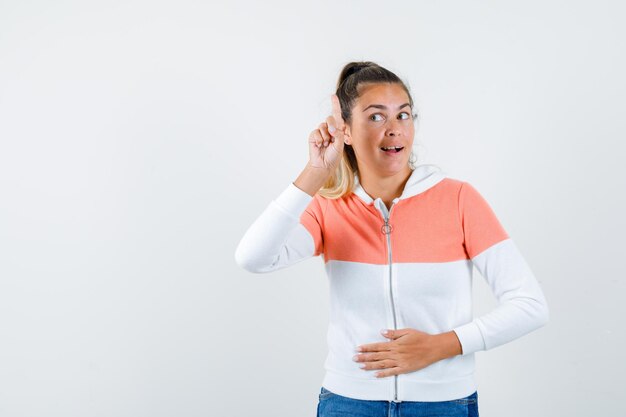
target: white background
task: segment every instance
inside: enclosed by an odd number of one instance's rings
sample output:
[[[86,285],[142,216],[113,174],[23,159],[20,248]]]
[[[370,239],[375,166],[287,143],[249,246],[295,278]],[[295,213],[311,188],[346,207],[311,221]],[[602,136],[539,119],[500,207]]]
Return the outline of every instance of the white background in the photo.
[[[314,416],[324,369],[329,288],[320,257],[268,275],[250,274],[236,265],[233,254],[241,236],[267,205],[298,175],[308,160],[307,135],[327,115],[339,70],[350,60],[372,60],[397,73],[411,87],[419,117],[415,148],[421,163],[436,163],[451,177],[471,182],[486,198],[532,268],[547,297],[551,313],[549,325],[510,343],[476,355],[480,416],[623,416],[624,373],[625,197],[626,8],[620,1],[423,1],[401,2],[347,1],[288,2],[116,1],[0,1],[0,416],[82,417],[87,416]],[[475,316],[490,310],[496,302],[478,273],[475,277]]]

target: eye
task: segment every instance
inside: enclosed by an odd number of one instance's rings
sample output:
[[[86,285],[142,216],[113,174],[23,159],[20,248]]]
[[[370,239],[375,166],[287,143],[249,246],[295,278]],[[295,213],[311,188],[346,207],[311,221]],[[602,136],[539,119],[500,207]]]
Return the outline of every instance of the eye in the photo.
[[[401,114],[400,112],[399,118],[405,120],[409,119],[410,118],[412,117],[406,112],[402,112]],[[405,116],[402,116],[403,115]],[[400,117],[401,116],[403,117]]]
[[[373,121],[378,121],[382,120],[382,116],[378,113],[374,113],[376,114],[373,114],[368,118]],[[381,118],[377,119],[376,118],[377,116]]]

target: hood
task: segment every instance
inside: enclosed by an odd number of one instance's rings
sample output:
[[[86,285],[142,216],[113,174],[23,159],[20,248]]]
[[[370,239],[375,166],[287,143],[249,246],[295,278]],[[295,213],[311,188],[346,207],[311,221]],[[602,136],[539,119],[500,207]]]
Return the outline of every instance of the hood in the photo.
[[[406,183],[401,196],[394,199],[393,202],[395,203],[400,200],[409,198],[425,191],[437,184],[447,176],[437,165],[429,164],[424,164],[416,167],[413,171]],[[358,176],[355,176],[355,180],[356,184],[353,192],[362,200],[367,204],[373,204],[374,199],[365,192],[359,181]]]

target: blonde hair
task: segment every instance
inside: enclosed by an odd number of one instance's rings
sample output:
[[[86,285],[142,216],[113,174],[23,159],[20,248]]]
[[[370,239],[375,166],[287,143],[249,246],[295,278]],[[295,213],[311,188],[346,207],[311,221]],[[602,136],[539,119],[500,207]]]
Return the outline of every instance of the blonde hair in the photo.
[[[338,79],[336,91],[341,106],[342,116],[346,123],[351,123],[351,111],[355,102],[359,97],[359,87],[364,84],[383,83],[396,83],[401,85],[408,95],[411,108],[413,108],[413,101],[409,89],[397,75],[373,62],[366,61],[348,63],[343,68]],[[335,171],[317,193],[321,196],[330,199],[341,198],[353,192],[356,185],[355,179],[359,174],[356,156],[351,145],[345,144],[341,159]],[[416,158],[412,149],[409,158],[409,165],[411,169],[415,169]],[[414,114],[414,121],[418,115]]]

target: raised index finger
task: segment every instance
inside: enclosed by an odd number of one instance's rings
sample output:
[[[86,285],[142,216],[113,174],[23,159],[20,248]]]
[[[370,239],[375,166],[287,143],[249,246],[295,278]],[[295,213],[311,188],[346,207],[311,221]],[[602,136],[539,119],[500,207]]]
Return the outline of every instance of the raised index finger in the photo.
[[[337,124],[337,129],[343,129],[344,127],[344,121],[341,112],[341,108],[339,100],[336,94],[331,95],[332,107],[332,113],[335,120]]]

